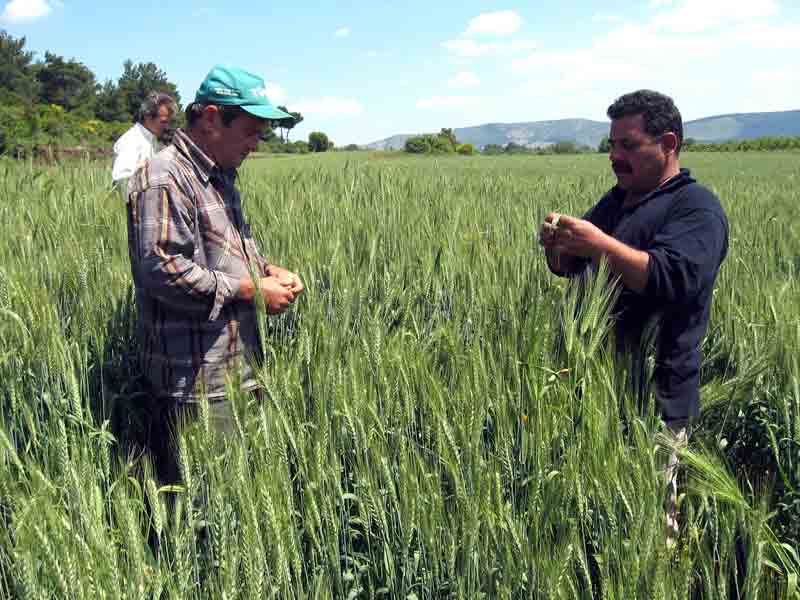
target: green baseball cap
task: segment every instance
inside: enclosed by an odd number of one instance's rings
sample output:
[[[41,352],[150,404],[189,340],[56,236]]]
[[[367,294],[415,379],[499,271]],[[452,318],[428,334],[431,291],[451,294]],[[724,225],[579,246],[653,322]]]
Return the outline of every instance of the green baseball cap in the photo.
[[[211,70],[202,83],[196,94],[195,102],[205,104],[239,106],[247,112],[259,118],[271,120],[278,120],[292,117],[287,113],[274,107],[268,99],[264,81],[261,77],[238,68],[222,65],[216,65]]]

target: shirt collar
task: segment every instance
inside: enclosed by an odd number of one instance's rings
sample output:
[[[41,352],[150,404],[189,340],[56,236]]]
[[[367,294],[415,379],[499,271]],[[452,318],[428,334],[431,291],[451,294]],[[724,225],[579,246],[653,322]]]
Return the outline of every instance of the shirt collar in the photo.
[[[136,124],[139,128],[140,132],[145,138],[148,142],[152,144],[156,142],[157,140],[156,136],[148,129],[141,123],[137,122]]]
[[[642,198],[632,205],[625,207],[625,210],[631,210],[650,200],[650,199],[663,193],[670,192],[687,184],[695,182],[689,169],[681,168],[678,174],[670,178],[658,187],[642,197]],[[615,185],[611,192],[613,198],[618,202],[621,208],[623,205],[627,191]]]
[[[198,177],[203,184],[207,184],[211,178],[217,175],[220,171],[214,161],[197,146],[186,133],[183,129],[178,129],[175,133],[172,143],[180,153],[184,155],[192,164]]]

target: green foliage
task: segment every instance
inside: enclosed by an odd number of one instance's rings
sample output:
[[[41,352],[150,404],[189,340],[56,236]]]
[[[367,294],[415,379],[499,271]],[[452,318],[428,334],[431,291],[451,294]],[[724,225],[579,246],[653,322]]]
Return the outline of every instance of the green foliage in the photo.
[[[608,136],[604,136],[598,146],[597,152],[607,154],[610,152],[610,142]]]
[[[587,146],[578,144],[572,141],[559,141],[551,146],[536,150],[539,153],[568,154],[579,154],[593,151],[593,149]]]
[[[325,152],[333,148],[333,142],[329,140],[328,136],[324,132],[314,131],[309,134],[308,142],[308,146],[311,152]]]
[[[409,138],[405,141],[404,148],[405,152],[416,154],[423,154],[431,152],[431,146],[429,140],[434,136],[414,136]]]
[[[118,82],[108,81],[99,87],[91,70],[76,59],[67,59],[47,51],[43,61],[34,64],[33,53],[25,50],[25,38],[16,39],[0,29],[0,154],[7,153],[19,157],[37,154],[53,158],[61,152],[84,153],[93,149],[107,149],[130,125],[146,95],[152,91],[164,91],[179,99],[175,85],[168,81],[166,74],[153,63],[135,64],[126,60],[123,73]]]
[[[282,141],[277,136],[266,142],[259,144],[258,151],[271,154],[305,154],[311,152],[307,142],[299,140],[287,143]]]
[[[0,30],[0,103],[5,104],[15,103],[28,104],[35,102],[39,92],[39,86],[33,65],[33,52],[25,50],[25,37],[17,39],[11,36],[4,30]]]
[[[46,51],[44,61],[36,66],[36,76],[40,85],[39,102],[43,104],[57,105],[69,111],[79,110],[90,117],[94,115],[93,110],[98,88],[94,75],[84,64],[74,60],[67,61],[62,57]]]
[[[458,141],[452,128],[442,128],[438,136],[439,137],[448,142],[454,149],[458,146]]]
[[[456,149],[458,154],[470,156],[475,154],[475,146],[469,143],[464,144],[459,144]]]
[[[404,147],[405,152],[415,154],[450,154],[454,153],[458,150],[459,144],[452,129],[448,128],[442,128],[439,134],[425,134],[418,136],[414,136],[406,140]]]
[[[693,152],[748,152],[771,151],[795,151],[800,150],[800,137],[786,137],[767,136],[759,138],[718,143],[709,143],[699,142],[687,143],[691,138],[683,143],[682,150]]]
[[[123,64],[123,72],[117,83],[117,91],[121,96],[126,112],[135,118],[139,115],[141,104],[150,92],[163,92],[172,96],[180,106],[180,98],[176,85],[169,81],[165,72],[152,62],[134,64],[130,59]]]
[[[663,470],[672,447],[660,430],[651,389],[639,407],[629,390],[630,372],[606,344],[608,291],[598,278],[579,307],[576,289],[550,275],[535,241],[535,225],[551,208],[578,215],[614,183],[604,156],[441,157],[431,162],[401,155],[328,153],[297,158],[247,160],[240,181],[249,221],[268,257],[300,272],[309,290],[287,315],[265,321],[270,358],[261,368],[265,391],[258,400],[231,386],[241,428],[223,440],[199,423],[181,433],[186,485],[170,488],[153,479],[146,452],[130,442],[143,403],[123,209],[108,185],[107,166],[90,163],[44,167],[0,158],[0,598],[484,597],[511,598],[797,598],[797,486],[800,401],[799,333],[800,171],[793,155],[690,154],[685,160],[699,179],[720,192],[731,220],[731,249],[719,279],[703,361],[703,418],[681,458],[685,467],[679,544],[671,550],[665,543]]]
[[[282,130],[281,137],[285,142],[289,142],[289,132],[296,126],[304,120],[304,118],[300,112],[293,112],[284,106],[278,106],[278,109],[283,111],[291,115],[291,118],[284,119],[276,121],[275,123],[278,128]]]
[[[95,113],[98,119],[105,121],[110,121],[129,122],[133,120],[133,116],[127,112],[125,99],[114,82],[108,80],[99,89],[95,101]]]
[[[439,134],[435,135],[431,134],[426,134],[412,137],[406,140],[404,150],[409,153],[418,154],[449,154],[454,153],[456,148],[449,137]]]

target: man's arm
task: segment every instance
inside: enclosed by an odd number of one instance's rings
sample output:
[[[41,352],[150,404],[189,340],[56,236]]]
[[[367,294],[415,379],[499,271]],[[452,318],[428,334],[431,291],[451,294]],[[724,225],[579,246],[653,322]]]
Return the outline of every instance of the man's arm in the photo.
[[[657,234],[648,250],[650,256],[649,273],[646,294],[670,302],[683,301],[696,297],[706,286],[711,285],[727,250],[728,228],[727,221],[721,209],[715,210],[710,206],[691,205],[687,204],[676,206],[669,220]]]
[[[564,215],[560,215],[556,221],[556,225],[549,229],[548,239],[544,242],[547,248],[559,249],[562,256],[567,255],[573,262],[582,258],[598,262],[602,256],[606,257],[611,271],[618,276],[627,288],[639,294],[644,293],[648,280],[649,254],[631,247],[606,234],[600,229],[589,221]]]
[[[558,213],[552,212],[545,217],[539,232],[539,243],[545,248],[546,262],[551,272],[558,276],[564,277],[568,277],[576,275],[584,269],[588,261],[586,259],[570,254],[564,246],[558,244],[555,235],[557,228],[558,222],[561,216]]]
[[[138,283],[157,299],[174,309],[215,320],[224,305],[236,298],[240,292],[241,284],[239,280],[220,271],[213,271],[193,262],[195,247],[193,215],[189,210],[191,202],[171,186],[152,187],[132,196],[129,217],[136,240],[134,268],[138,276]]]
[[[722,216],[709,209],[688,206],[676,208],[670,219],[655,237],[650,247],[645,251],[633,248],[608,235],[588,221],[566,216],[561,216],[552,244],[564,247],[566,251],[575,256],[584,256],[596,262],[603,256],[607,258],[610,270],[618,276],[626,287],[634,292],[669,302],[680,302],[695,297],[714,275],[724,255],[727,242],[727,224]]]

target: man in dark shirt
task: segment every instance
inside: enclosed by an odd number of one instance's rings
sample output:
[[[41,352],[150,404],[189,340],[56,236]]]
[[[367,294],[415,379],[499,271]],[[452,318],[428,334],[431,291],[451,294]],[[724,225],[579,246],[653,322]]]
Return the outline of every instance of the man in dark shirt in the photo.
[[[546,250],[548,266],[558,276],[576,276],[605,256],[612,273],[620,278],[622,289],[614,310],[616,335],[626,348],[638,348],[643,328],[656,319],[660,328],[657,340],[655,376],[656,393],[664,421],[674,433],[685,431],[688,420],[699,414],[699,375],[702,356],[700,346],[708,325],[714,282],[727,252],[728,226],[726,215],[715,195],[692,178],[688,170],[680,169],[679,156],[683,135],[681,115],[670,98],[647,89],[620,96],[608,109],[611,126],[609,139],[611,164],[618,182],[582,219],[551,213],[544,219],[539,238]]]

